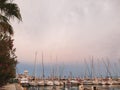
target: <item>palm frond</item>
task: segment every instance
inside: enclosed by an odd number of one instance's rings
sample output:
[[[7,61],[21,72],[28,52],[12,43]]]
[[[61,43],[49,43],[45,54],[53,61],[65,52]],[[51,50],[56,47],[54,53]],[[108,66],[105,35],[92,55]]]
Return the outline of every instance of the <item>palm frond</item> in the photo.
[[[5,14],[5,16],[14,18],[15,17],[19,20],[21,21],[22,19],[20,12],[20,10],[18,6],[17,5],[17,4],[12,3],[8,3],[4,6],[6,7]]]
[[[0,4],[1,2],[2,4],[8,2],[8,0],[0,0]]]
[[[0,31],[1,31],[10,35],[13,35],[14,34],[12,26],[7,22],[0,22]]]
[[[21,18],[20,10],[17,4],[13,3],[13,0],[0,0],[0,32],[2,32],[6,33],[10,35],[13,35],[14,34],[13,29],[10,23],[9,24],[10,20],[11,19],[17,18],[19,21],[22,21],[22,16]]]
[[[9,22],[8,18],[0,14],[0,22]]]
[[[14,17],[12,18],[16,17],[18,20],[22,20],[21,13],[20,15],[20,10],[17,5],[17,4],[12,3],[8,3],[4,6],[6,6],[6,9],[5,16],[10,17]]]
[[[8,0],[0,0],[0,9],[1,13],[10,19],[11,18],[16,18],[21,21],[22,21],[22,16],[21,18],[20,10],[17,4],[13,3],[10,2],[9,4]]]
[[[1,12],[5,10],[5,4],[9,1],[7,0],[0,0],[0,10]]]

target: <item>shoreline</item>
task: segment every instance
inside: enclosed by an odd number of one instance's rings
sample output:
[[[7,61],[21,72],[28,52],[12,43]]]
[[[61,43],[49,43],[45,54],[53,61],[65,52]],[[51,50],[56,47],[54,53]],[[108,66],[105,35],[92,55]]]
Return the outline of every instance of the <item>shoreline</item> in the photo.
[[[17,83],[12,83],[14,84],[7,84],[0,88],[0,90],[24,90],[22,86],[21,88],[21,85]]]

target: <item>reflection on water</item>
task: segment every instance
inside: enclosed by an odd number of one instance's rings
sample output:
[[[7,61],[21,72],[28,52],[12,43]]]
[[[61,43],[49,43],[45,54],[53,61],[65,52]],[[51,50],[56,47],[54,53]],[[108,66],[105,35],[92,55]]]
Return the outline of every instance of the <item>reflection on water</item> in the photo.
[[[74,87],[76,86],[72,87],[68,87],[58,86],[47,86],[45,87],[30,87],[26,89],[29,90],[80,90],[79,87]],[[94,86],[99,90],[120,90],[120,85],[118,86],[114,86],[116,85],[112,86]],[[92,86],[84,86],[84,88],[91,89]]]
[[[29,87],[28,90],[67,90],[60,86],[45,86],[44,88],[42,85],[41,87]],[[68,89],[67,89],[68,90]]]

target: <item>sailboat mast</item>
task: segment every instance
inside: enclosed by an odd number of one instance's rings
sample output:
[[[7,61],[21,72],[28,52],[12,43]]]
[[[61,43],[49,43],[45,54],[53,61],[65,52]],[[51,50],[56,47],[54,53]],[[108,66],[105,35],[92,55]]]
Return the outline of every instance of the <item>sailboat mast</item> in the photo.
[[[36,76],[36,66],[37,56],[37,52],[35,52],[35,61],[34,66],[34,70],[33,75],[34,73],[34,80]]]
[[[94,66],[93,55],[92,57],[92,61],[91,70],[92,68],[91,73],[91,77],[93,80],[94,76]]]
[[[55,74],[56,72],[56,78],[59,79],[59,68],[58,65],[59,67],[57,60],[58,62],[58,57],[56,55],[56,69]]]
[[[43,73],[42,77],[43,75],[43,80],[45,76],[44,73],[44,67],[43,56],[43,51],[42,53],[42,70],[43,68],[42,72],[43,71],[42,75]]]

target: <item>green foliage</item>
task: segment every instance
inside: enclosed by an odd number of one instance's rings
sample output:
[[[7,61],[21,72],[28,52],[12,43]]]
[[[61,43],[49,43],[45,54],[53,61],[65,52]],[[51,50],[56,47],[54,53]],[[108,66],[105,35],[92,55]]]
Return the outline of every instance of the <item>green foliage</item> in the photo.
[[[1,35],[0,40],[0,85],[1,85],[7,82],[10,78],[14,78],[15,76],[15,70],[16,72],[15,68],[17,63],[16,57],[17,58],[15,54],[15,49],[13,47],[13,39],[11,39],[11,37],[6,35],[2,37]]]
[[[14,32],[13,33],[13,29],[10,23],[10,19],[16,18],[21,21],[22,20],[19,8],[18,8],[17,4],[13,3],[13,0],[0,0],[0,86],[8,82],[10,79],[15,77],[16,71],[17,58],[15,54],[15,48],[12,46],[14,46],[12,36]]]

